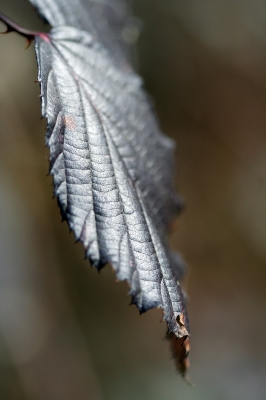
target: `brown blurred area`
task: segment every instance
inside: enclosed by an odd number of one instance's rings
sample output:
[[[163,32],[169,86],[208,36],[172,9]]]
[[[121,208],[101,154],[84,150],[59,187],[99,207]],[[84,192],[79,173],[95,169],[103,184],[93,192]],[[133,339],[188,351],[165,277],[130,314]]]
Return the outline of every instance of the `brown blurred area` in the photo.
[[[164,336],[166,327],[160,310],[153,310],[140,317],[135,307],[130,307],[126,283],[116,283],[114,274],[108,266],[99,275],[83,258],[83,250],[61,222],[56,200],[52,200],[52,179],[48,176],[48,151],[44,146],[45,122],[40,120],[39,86],[35,82],[37,71],[33,46],[24,52],[25,40],[14,34],[0,37],[0,400],[66,400],[70,399],[133,400],[229,400],[261,400],[266,398],[266,290],[266,2],[261,0],[185,0],[135,0],[135,16],[142,19],[144,28],[139,41],[139,70],[152,97],[163,130],[177,141],[177,185],[186,201],[186,208],[179,220],[178,229],[171,237],[172,246],[183,254],[190,266],[184,285],[189,295],[189,310],[192,340],[190,375],[196,387],[188,387],[177,374]],[[1,0],[0,9],[27,28],[48,30],[38,19],[29,3],[21,0]]]

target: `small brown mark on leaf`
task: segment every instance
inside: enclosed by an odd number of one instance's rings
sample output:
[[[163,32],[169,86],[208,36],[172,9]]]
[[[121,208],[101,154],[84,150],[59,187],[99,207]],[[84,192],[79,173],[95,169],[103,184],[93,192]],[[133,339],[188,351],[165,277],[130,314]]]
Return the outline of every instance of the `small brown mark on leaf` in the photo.
[[[75,131],[77,126],[76,127],[76,123],[74,117],[70,115],[65,115],[64,118],[64,124],[66,128],[67,129],[71,131]]]
[[[168,233],[171,234],[175,233],[178,230],[179,226],[179,219],[177,218],[175,218],[169,223],[168,228]]]

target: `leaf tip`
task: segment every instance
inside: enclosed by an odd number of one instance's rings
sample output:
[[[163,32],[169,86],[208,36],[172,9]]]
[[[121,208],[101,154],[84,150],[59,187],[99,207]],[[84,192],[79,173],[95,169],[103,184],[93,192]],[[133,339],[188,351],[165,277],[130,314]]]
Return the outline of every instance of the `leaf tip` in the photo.
[[[187,371],[189,367],[189,361],[188,357],[190,349],[190,339],[188,335],[181,337],[177,337],[172,331],[168,336],[168,337],[171,342],[171,348],[177,369],[183,378],[187,379]]]

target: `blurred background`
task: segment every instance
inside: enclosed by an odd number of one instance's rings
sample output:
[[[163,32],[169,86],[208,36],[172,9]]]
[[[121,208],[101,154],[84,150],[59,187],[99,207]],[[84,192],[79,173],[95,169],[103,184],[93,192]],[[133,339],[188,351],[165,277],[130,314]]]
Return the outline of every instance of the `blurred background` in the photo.
[[[178,376],[165,339],[166,326],[160,310],[152,310],[140,317],[136,307],[130,307],[126,283],[116,283],[111,267],[105,267],[99,275],[83,258],[83,249],[69,232],[66,223],[62,224],[56,200],[52,200],[52,179],[48,175],[48,151],[44,146],[45,121],[40,120],[39,86],[35,82],[37,71],[33,45],[25,52],[25,40],[14,33],[0,38],[0,400],[86,400],[195,400],[263,400],[266,395],[266,168],[266,0],[134,0],[134,13],[142,22],[143,28],[138,43],[138,68],[152,97],[163,131],[177,141],[177,186],[186,200],[186,208],[179,220],[177,231],[171,237],[172,246],[183,254],[189,267],[184,286],[189,295],[189,309],[192,342],[190,375],[196,387],[190,387]],[[28,2],[21,0],[1,0],[1,10],[27,28],[47,30],[39,20]]]

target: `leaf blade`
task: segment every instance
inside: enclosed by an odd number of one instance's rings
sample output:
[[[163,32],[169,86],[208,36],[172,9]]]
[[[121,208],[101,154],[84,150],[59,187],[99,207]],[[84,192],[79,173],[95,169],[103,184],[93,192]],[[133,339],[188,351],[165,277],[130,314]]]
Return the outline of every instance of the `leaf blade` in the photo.
[[[100,265],[110,262],[117,271],[119,279],[127,279],[131,284],[134,268],[138,271],[142,296],[136,302],[141,311],[157,306],[166,308],[166,291],[172,304],[168,311],[167,321],[172,330],[178,333],[177,324],[174,320],[182,311],[182,304],[163,242],[157,231],[160,224],[162,233],[166,228],[166,223],[160,217],[160,209],[164,207],[172,193],[172,188],[165,172],[169,167],[169,156],[173,149],[172,142],[160,133],[141,88],[141,83],[137,76],[117,70],[105,50],[88,34],[74,28],[56,28],[50,32],[51,45],[38,37],[36,46],[39,65],[43,65],[48,61],[40,59],[40,55],[46,53],[48,47],[51,54],[50,67],[46,66],[46,70],[51,70],[54,77],[46,89],[47,103],[45,114],[48,118],[48,132],[63,132],[63,145],[59,151],[65,174],[61,173],[61,180],[56,189],[56,193],[76,238],[81,240],[87,248],[87,254],[94,265]],[[120,113],[114,118],[114,110],[111,106],[111,102],[118,102],[116,110],[121,106],[121,97],[125,104],[134,104],[135,109],[131,117],[135,118],[139,114],[141,129],[130,130],[123,136],[123,128],[120,132],[116,125],[124,119],[125,130],[129,120]],[[55,99],[60,123],[51,128],[54,121],[54,109],[48,110],[54,105]],[[157,206],[154,202],[154,195],[159,188],[161,193],[157,197]],[[108,89],[111,94],[104,99],[104,92]],[[126,272],[129,265],[133,265],[133,272]],[[94,87],[96,82],[101,82],[100,89]],[[58,192],[64,184],[67,191]],[[54,139],[51,135],[48,140],[49,146]],[[52,168],[52,174],[56,175],[59,171]],[[158,168],[154,168],[154,155]],[[38,79],[43,81],[42,71]],[[80,60],[76,59],[78,54],[82,54]],[[153,215],[157,221],[154,227]],[[133,296],[139,294],[133,290]],[[45,46],[45,51],[41,51],[42,46]],[[58,92],[54,94],[55,85]],[[125,250],[120,247],[123,242]],[[166,280],[167,284],[160,284]],[[72,35],[76,40],[71,40]]]

